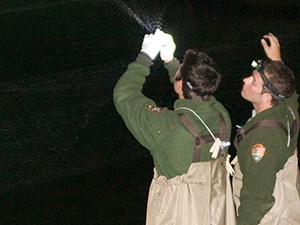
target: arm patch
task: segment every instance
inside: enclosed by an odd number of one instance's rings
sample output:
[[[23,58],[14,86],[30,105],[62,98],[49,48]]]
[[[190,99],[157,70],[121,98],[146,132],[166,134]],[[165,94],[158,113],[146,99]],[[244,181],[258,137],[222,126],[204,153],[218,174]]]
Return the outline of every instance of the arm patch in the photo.
[[[148,107],[147,105],[147,109],[152,112],[158,112],[162,111],[163,108],[161,107],[149,105]]]

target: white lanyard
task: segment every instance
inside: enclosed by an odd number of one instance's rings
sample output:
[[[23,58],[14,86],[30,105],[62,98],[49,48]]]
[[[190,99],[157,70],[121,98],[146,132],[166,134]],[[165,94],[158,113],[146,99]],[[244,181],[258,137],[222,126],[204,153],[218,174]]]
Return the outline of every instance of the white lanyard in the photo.
[[[210,153],[212,153],[212,158],[217,158],[218,155],[221,148],[222,150],[226,147],[230,146],[230,142],[228,141],[222,141],[218,138],[215,137],[212,132],[200,116],[191,109],[187,107],[179,107],[174,110],[176,111],[181,109],[190,111],[191,112],[198,118],[208,131],[213,138],[214,140],[214,142],[211,148],[210,149]],[[234,171],[229,161],[230,161],[230,156],[228,153],[226,157],[225,155],[226,161],[226,168],[228,172],[232,175],[234,174]]]

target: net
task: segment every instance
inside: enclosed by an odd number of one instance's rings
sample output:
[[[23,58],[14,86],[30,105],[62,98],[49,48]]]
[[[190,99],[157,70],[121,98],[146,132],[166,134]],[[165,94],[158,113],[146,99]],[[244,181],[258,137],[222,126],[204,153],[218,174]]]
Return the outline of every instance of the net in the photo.
[[[1,26],[0,57],[1,61],[0,92],[0,115],[1,119],[0,136],[1,149],[0,168],[0,191],[4,192],[16,186],[26,186],[109,166],[116,166],[132,163],[142,162],[150,157],[149,153],[138,144],[130,134],[115,110],[112,100],[113,87],[130,62],[135,58],[140,49],[144,34],[152,32],[158,27],[172,34],[177,44],[176,56],[180,59],[187,48],[200,48],[214,58],[223,70],[224,80],[219,96],[230,111],[237,107],[241,110],[246,110],[245,104],[240,104],[239,89],[241,78],[246,72],[246,64],[262,53],[257,43],[259,36],[275,28],[283,43],[283,48],[287,50],[287,62],[294,66],[299,50],[299,23],[294,19],[277,15],[276,20],[264,14],[253,20],[253,12],[238,10],[224,11],[224,4],[228,1],[205,1],[187,0],[183,1],[139,0],[97,0],[35,1],[2,1],[0,10]],[[160,105],[170,107],[176,96],[171,94],[163,94],[165,90],[172,91],[165,76],[166,72],[158,61],[158,66],[154,68],[155,74],[147,80],[144,91]],[[245,122],[246,116],[241,115],[240,120]],[[236,75],[237,79],[226,79]]]

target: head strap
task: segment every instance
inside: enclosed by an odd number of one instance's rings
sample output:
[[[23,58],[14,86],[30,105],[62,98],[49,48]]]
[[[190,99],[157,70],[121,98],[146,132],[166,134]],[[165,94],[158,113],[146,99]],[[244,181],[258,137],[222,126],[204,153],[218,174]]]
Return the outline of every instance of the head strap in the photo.
[[[264,60],[258,60],[258,62],[257,62],[253,60],[251,66],[256,69],[259,73],[267,90],[271,93],[272,96],[280,100],[281,100],[287,97],[286,96],[280,93],[269,81],[266,76],[264,72],[263,61]]]

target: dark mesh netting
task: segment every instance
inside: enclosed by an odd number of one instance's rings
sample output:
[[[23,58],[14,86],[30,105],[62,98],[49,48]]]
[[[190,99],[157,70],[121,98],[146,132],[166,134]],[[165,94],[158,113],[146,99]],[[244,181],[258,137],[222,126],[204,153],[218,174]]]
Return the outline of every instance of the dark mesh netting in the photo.
[[[144,32],[150,32],[162,22],[157,20],[153,10],[160,12],[161,5],[142,2],[104,1],[49,1],[22,4],[8,3],[6,8],[1,11],[2,22],[1,61],[1,126],[0,133],[2,150],[1,165],[1,192],[16,185],[26,185],[63,176],[67,176],[91,169],[99,168],[107,163],[112,164],[116,163],[127,153],[122,153],[119,146],[130,145],[130,141],[121,134],[126,130],[119,127],[120,121],[114,109],[112,102],[112,90],[118,78],[124,71],[128,62],[134,58],[140,44]]]
[[[205,1],[189,0],[180,1],[170,0],[88,0],[84,1],[76,0],[49,0],[37,1],[28,1],[2,1],[0,9],[0,55],[1,59],[0,106],[0,143],[1,147],[0,168],[0,192],[3,196],[20,187],[24,188],[33,187],[45,183],[78,176],[91,171],[100,171],[109,176],[114,174],[114,181],[118,180],[117,174],[128,169],[132,165],[149,165],[143,198],[144,202],[152,168],[152,160],[150,154],[138,144],[128,131],[113,105],[112,94],[115,84],[130,62],[134,60],[140,50],[144,34],[152,32],[157,28],[172,34],[177,45],[176,56],[181,59],[185,50],[189,48],[200,48],[216,60],[223,74],[223,82],[216,96],[226,107],[233,116],[233,124],[242,124],[250,115],[251,106],[240,98],[240,90],[243,76],[248,75],[252,60],[261,58],[263,54],[259,41],[262,35],[272,30],[280,39],[286,63],[294,70],[295,74],[299,75],[299,36],[300,24],[296,8],[287,4],[285,8],[266,10],[263,5],[258,8],[241,5],[237,6],[230,1],[222,0]],[[155,100],[158,105],[171,107],[176,97],[169,83],[162,63],[159,59],[145,85],[144,93]],[[103,184],[109,181],[100,177],[96,189],[101,193],[110,193],[110,189]],[[87,217],[96,214],[101,217],[101,209],[97,212],[89,212]],[[131,206],[115,202],[121,205],[123,211]],[[118,198],[127,187],[118,189]],[[145,204],[139,214],[143,216]],[[131,177],[119,178],[131,181]],[[90,224],[113,224],[111,223],[86,223]],[[113,193],[108,196],[113,199]],[[137,172],[133,170],[132,176]],[[79,180],[74,183],[84,182]]]

